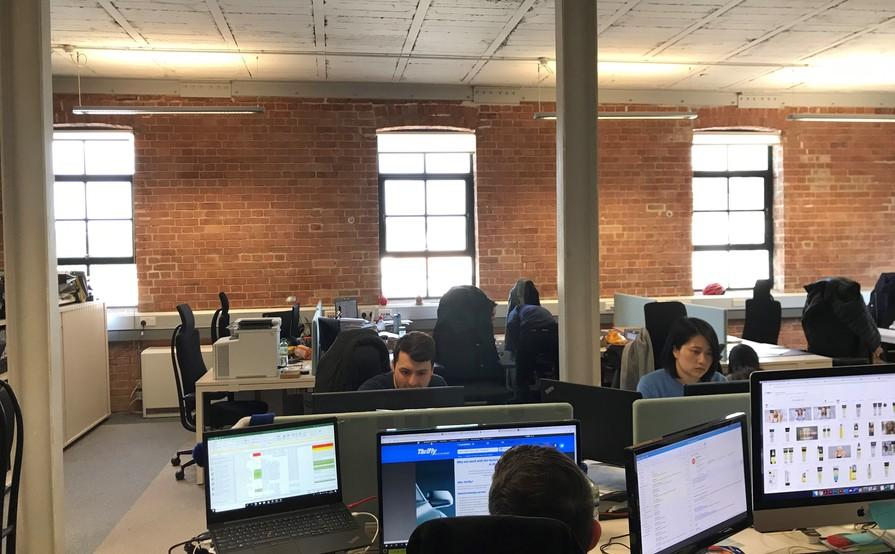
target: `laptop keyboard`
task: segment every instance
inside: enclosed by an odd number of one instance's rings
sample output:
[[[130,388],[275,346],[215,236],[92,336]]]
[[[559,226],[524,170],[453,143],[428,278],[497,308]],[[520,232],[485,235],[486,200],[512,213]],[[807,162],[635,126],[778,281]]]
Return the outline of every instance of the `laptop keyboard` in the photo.
[[[316,510],[311,513],[288,514],[276,517],[236,524],[230,524],[213,532],[213,538],[216,548],[234,550],[241,549],[285,539],[306,537],[337,532],[353,528],[356,524],[350,513],[342,506],[336,506]]]

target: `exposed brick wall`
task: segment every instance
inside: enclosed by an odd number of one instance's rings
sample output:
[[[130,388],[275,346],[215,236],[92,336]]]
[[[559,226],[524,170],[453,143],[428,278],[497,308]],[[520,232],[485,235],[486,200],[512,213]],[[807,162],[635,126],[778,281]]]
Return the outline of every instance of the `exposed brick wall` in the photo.
[[[131,402],[131,395],[137,382],[140,378],[140,352],[147,346],[138,341],[117,341],[109,343],[110,400],[112,412],[124,412],[141,410],[142,406],[139,400]]]
[[[778,344],[789,348],[803,350],[807,348],[807,342],[801,324],[800,318],[784,318],[781,322],[781,327],[780,334],[778,338]],[[742,332],[744,324],[744,320],[728,320],[728,334],[735,336],[742,336]]]

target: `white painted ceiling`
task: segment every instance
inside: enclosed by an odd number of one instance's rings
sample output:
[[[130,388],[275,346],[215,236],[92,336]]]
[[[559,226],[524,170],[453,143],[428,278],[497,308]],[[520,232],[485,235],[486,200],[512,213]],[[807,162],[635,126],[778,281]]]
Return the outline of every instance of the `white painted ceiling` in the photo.
[[[161,78],[188,80],[257,80],[394,82],[481,85],[534,86],[538,81],[538,57],[554,58],[554,0],[52,0],[53,74],[92,77]],[[601,88],[706,90],[895,91],[895,0],[598,0],[598,81]],[[544,68],[540,74],[545,86],[553,85],[553,76]]]

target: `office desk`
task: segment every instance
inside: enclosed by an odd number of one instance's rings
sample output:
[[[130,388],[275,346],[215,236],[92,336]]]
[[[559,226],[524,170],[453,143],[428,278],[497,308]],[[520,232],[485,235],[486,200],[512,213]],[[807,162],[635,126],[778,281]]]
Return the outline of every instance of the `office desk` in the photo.
[[[878,329],[883,343],[895,345],[895,329],[879,328]]]
[[[808,552],[812,551],[829,552],[823,545],[817,544],[812,545],[802,533],[797,531],[792,531],[772,533],[761,533],[749,528],[719,543],[725,545],[737,546],[748,554],[764,554],[780,552],[785,553],[790,547],[803,547],[798,552]],[[610,538],[629,533],[628,519],[601,520],[602,534],[598,545],[590,553],[600,553],[600,547],[608,542]],[[822,527],[817,529],[822,536],[838,533],[854,532],[853,526],[849,525]],[[628,552],[626,548],[619,546],[611,546],[606,549],[609,554]],[[628,536],[613,543],[622,542],[625,546],[630,544]]]
[[[744,344],[753,348],[758,355],[762,369],[806,369],[832,367],[832,358],[827,357],[787,348],[782,346],[755,342],[739,339],[735,342],[728,339],[727,352],[738,344]],[[726,357],[721,363],[722,369],[726,369],[728,364]]]
[[[314,388],[316,378],[312,375],[298,377],[282,378],[277,377],[269,378],[252,378],[216,379],[213,370],[209,369],[195,384],[196,400],[196,443],[202,442],[204,426],[204,395],[208,393],[221,392],[232,392],[270,390],[310,390]],[[197,468],[197,484],[203,484],[204,478],[201,468]],[[303,367],[308,370],[312,368],[311,361],[305,361]]]

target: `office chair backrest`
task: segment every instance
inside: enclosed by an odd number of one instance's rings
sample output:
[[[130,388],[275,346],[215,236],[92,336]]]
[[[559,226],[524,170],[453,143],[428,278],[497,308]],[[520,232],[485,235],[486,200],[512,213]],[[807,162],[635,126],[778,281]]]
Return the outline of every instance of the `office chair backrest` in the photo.
[[[211,324],[211,330],[212,342],[216,342],[220,338],[230,336],[230,332],[228,326],[230,325],[229,306],[229,301],[227,295],[223,292],[219,292],[219,298],[222,306],[214,312]]]
[[[195,382],[208,371],[201,354],[201,346],[199,330],[195,328],[195,320],[190,307],[186,304],[179,304],[177,310],[181,319],[181,324],[174,332],[172,339],[172,360],[175,372],[175,379],[178,386],[178,393],[181,398],[195,394]]]
[[[852,365],[870,360],[873,348],[872,339],[879,336],[874,322],[860,292],[860,286],[857,282],[841,277],[819,280],[804,287],[808,294],[803,310],[801,323],[807,340],[809,352],[834,358],[834,365]],[[837,363],[836,358],[844,359]]]
[[[742,338],[751,341],[770,344],[777,344],[781,327],[782,311],[780,302],[774,300],[770,292],[772,284],[770,280],[757,280],[753,290],[753,298],[746,300],[745,320]]]
[[[516,353],[516,364],[518,369],[526,374],[530,372],[539,378],[558,379],[559,371],[559,352],[558,324],[554,321],[548,325],[538,328],[523,328],[520,333],[519,342]]]
[[[540,305],[539,293],[533,282],[527,279],[519,279],[509,293],[507,312],[508,314],[514,308],[521,305]]]
[[[679,318],[687,316],[686,308],[683,303],[676,301],[671,301],[667,302],[652,302],[644,305],[644,313],[645,325],[652,343],[652,347],[654,355],[654,363],[657,369],[661,357],[667,337],[673,323]]]
[[[461,385],[472,382],[483,381],[504,382],[505,376],[499,362],[494,335],[493,323],[491,318],[495,304],[484,292],[474,286],[458,286],[450,289],[440,300],[437,312],[437,319],[433,334],[436,345],[436,362],[438,366],[437,372],[445,378],[450,385]]]
[[[316,370],[315,392],[335,392],[356,391],[364,381],[380,373],[386,372],[390,370],[388,349],[375,331],[369,328],[362,329],[347,329],[337,335],[331,347],[323,355]]]
[[[464,554],[472,552],[486,552],[490,554],[541,554],[547,552],[558,554],[583,554],[582,548],[578,546],[568,526],[559,520],[546,518],[511,516],[466,516],[462,517],[432,519],[415,528],[408,542],[407,554]]]
[[[882,273],[879,278],[871,294],[869,308],[872,316],[878,327],[883,328],[889,328],[895,320],[895,273]]]
[[[14,554],[16,550],[17,508],[21,476],[24,435],[24,430],[21,410],[16,397],[10,385],[5,381],[0,380],[0,446],[2,450],[0,454],[0,475],[7,476],[10,481],[10,485],[4,489],[8,495],[7,499],[0,498],[0,527],[2,531],[0,537],[5,538],[6,543],[4,552]],[[4,514],[4,509],[8,505],[8,513]]]

